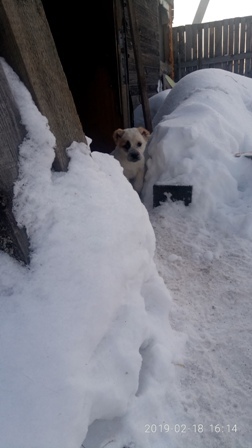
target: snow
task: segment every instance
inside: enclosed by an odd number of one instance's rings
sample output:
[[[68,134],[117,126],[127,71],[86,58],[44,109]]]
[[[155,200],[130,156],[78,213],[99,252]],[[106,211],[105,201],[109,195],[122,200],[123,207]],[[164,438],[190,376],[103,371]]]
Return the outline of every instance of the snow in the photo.
[[[252,80],[215,69],[202,70],[186,76],[174,87],[155,114],[155,128],[148,147],[148,169],[141,201],[123,174],[119,163],[109,155],[91,151],[86,144],[73,142],[67,151],[70,159],[67,173],[52,172],[55,141],[45,117],[40,114],[22,83],[2,58],[2,63],[28,135],[20,147],[19,178],[15,185],[14,211],[18,224],[26,226],[31,248],[31,266],[25,266],[0,252],[0,295],[1,299],[0,344],[1,369],[0,446],[6,448],[102,448],[250,448],[252,439],[251,428],[251,344],[252,190],[251,161],[244,157],[236,158],[234,153],[251,151]],[[193,184],[193,201],[188,207],[170,200],[152,209],[152,187],[155,182],[163,184]]]
[[[252,362],[251,356],[252,312],[251,302],[252,288],[251,274],[252,256],[252,170],[251,159],[233,157],[238,152],[244,153],[251,151],[252,137],[252,97],[251,92],[252,80],[217,69],[206,69],[188,75],[179,82],[161,105],[153,120],[155,128],[148,149],[148,169],[142,198],[150,213],[150,219],[156,234],[156,247],[155,261],[159,271],[171,293],[173,298],[170,316],[173,328],[188,335],[185,358],[178,377],[180,384],[180,398],[184,408],[183,418],[188,426],[203,424],[204,432],[196,435],[194,429],[186,433],[186,442],[179,441],[180,447],[250,447],[252,438],[251,426],[252,382],[251,378]],[[166,185],[193,185],[192,203],[187,208],[180,202],[168,202],[152,210],[152,188],[154,183]]]
[[[158,93],[149,98],[149,104],[151,119],[153,120],[156,114],[160,108],[168,94],[170,93],[171,89],[168,89],[161,91]],[[145,127],[145,123],[143,113],[142,106],[140,103],[134,110],[134,126],[137,127]]]

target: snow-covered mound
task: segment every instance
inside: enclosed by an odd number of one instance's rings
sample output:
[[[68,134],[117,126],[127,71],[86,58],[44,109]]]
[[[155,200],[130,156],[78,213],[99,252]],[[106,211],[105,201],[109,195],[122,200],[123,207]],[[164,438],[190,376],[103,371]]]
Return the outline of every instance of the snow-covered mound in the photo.
[[[171,89],[167,89],[165,90],[160,92],[156,94],[149,98],[149,103],[151,118],[153,120],[156,114],[162,105],[165,99],[169,93],[170,93]],[[134,110],[134,126],[137,127],[141,127],[139,126],[145,127],[144,117],[143,114],[142,106],[140,103]]]
[[[31,266],[23,267],[4,253],[0,253],[1,302],[0,331],[0,373],[1,395],[0,418],[0,447],[6,448],[78,448],[86,437],[85,448],[105,445],[107,438],[121,447],[135,443],[140,447],[165,447],[173,435],[159,434],[154,445],[144,427],[149,423],[158,423],[174,414],[176,380],[173,366],[181,360],[183,337],[171,329],[169,321],[170,296],[154,265],[155,238],[146,209],[125,177],[118,162],[109,155],[90,152],[88,146],[74,142],[68,150],[70,161],[68,173],[54,173],[51,169],[54,156],[55,137],[50,132],[46,118],[41,116],[23,85],[3,60],[2,62],[27,130],[27,136],[20,148],[20,175],[15,187],[15,212],[18,223],[26,227],[31,247]]]
[[[154,121],[155,127],[148,147],[149,161],[143,193],[143,200],[147,207],[152,207],[152,191],[154,183],[173,185],[193,185],[193,201],[184,213],[192,213],[204,220],[212,218],[221,226],[236,232],[243,236],[252,238],[252,161],[243,157],[239,158],[235,157],[235,153],[251,151],[252,131],[252,80],[220,69],[204,69],[188,75],[180,80],[163,103],[155,117]],[[247,211],[251,211],[249,217]]]

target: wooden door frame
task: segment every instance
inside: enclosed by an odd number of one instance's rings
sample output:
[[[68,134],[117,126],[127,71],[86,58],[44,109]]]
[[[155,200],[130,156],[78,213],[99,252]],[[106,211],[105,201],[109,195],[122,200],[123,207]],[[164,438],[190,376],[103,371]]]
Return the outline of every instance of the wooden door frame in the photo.
[[[113,0],[114,19],[115,27],[115,36],[116,54],[117,62],[118,84],[120,107],[121,112],[122,116],[123,126],[125,128],[131,127],[132,123],[132,117],[130,100],[129,83],[128,59],[127,42],[126,38],[125,21],[122,0]]]

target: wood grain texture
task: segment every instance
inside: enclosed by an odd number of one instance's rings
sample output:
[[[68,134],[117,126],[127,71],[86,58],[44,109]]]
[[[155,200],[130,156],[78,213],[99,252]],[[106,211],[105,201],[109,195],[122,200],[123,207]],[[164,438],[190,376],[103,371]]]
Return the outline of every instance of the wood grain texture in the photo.
[[[12,256],[25,263],[29,263],[29,242],[25,230],[18,227],[13,214],[12,207],[13,186],[18,176],[18,148],[25,136],[26,132],[24,128],[21,124],[21,120],[20,115],[12,94],[1,64],[0,65],[0,136],[1,140],[0,149],[0,239],[0,249]]]
[[[160,75],[159,34],[158,11],[158,0],[134,0],[134,6],[137,23],[137,30],[139,34],[139,46],[140,44],[142,62],[146,78],[147,88],[147,96],[153,95],[153,92],[157,94],[157,85]],[[136,96],[140,96],[140,93],[138,85],[136,81],[136,70],[135,59],[131,35],[130,34],[130,29],[129,18],[125,10],[126,24],[127,24],[126,33],[128,54],[129,68],[129,83],[130,93],[132,97]]]
[[[0,189],[9,193],[12,191],[14,181],[17,179],[18,173],[18,147],[22,142],[25,135],[25,128],[20,124],[21,119],[4,72],[0,62],[0,136],[1,140],[0,149],[0,157],[1,161],[0,166]]]
[[[0,0],[0,48],[1,54],[18,75],[30,92],[40,112],[47,117],[50,127],[56,138],[57,144],[54,166],[55,170],[67,170],[68,160],[65,149],[74,141],[85,142],[85,137],[63,69],[59,59],[46,17],[40,0]]]
[[[247,17],[231,19],[226,19],[222,21],[199,24],[195,24],[188,26],[181,26],[173,29],[174,53],[175,81],[177,81],[187,74],[194,70],[205,68],[219,68],[246,76],[252,77],[252,60],[251,56],[252,50],[252,16]]]

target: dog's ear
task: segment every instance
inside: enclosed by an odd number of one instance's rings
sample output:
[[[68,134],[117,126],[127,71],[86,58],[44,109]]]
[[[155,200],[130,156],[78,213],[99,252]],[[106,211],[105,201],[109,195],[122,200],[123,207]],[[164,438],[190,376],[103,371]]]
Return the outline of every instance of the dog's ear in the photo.
[[[138,130],[143,137],[147,140],[148,140],[150,136],[150,132],[146,129],[142,127],[138,127]]]
[[[116,144],[117,144],[119,138],[121,138],[124,132],[124,130],[120,128],[118,128],[118,129],[114,131],[113,136],[113,138]]]

